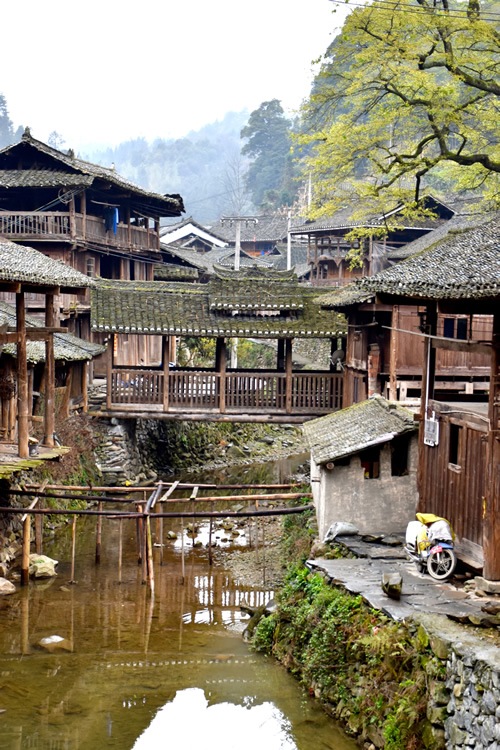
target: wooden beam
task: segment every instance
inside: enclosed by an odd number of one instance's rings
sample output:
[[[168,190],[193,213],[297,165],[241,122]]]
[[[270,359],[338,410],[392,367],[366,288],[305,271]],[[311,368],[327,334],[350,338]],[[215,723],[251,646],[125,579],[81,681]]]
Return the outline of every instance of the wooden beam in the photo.
[[[29,454],[29,445],[28,441],[29,435],[28,387],[27,362],[25,298],[24,292],[20,292],[16,297],[17,345],[17,364],[18,394],[17,398],[18,406],[18,453],[21,458],[28,458]]]
[[[292,410],[292,388],[293,374],[292,351],[292,340],[287,338],[285,341],[285,411],[290,414]]]
[[[490,428],[488,437],[486,457],[486,479],[485,496],[483,500],[483,523],[484,577],[491,580],[500,581],[500,313],[496,312],[493,323],[493,346],[491,352],[491,382],[489,400],[489,422]]]
[[[162,340],[162,350],[163,372],[163,409],[166,413],[169,408],[169,386],[170,388],[169,378],[170,345],[170,336],[163,333]]]
[[[57,326],[52,329],[46,327],[40,328],[27,328],[26,331],[25,336],[28,341],[46,341],[51,334],[56,333],[68,333],[68,329]],[[0,344],[17,343],[18,339],[18,335],[17,331],[8,331],[5,333],[0,335]]]
[[[467,340],[454,339],[435,336],[432,340],[431,344],[434,349],[439,349],[451,351],[457,351],[471,353],[475,353],[490,356],[491,354],[491,344]]]
[[[44,424],[44,434],[43,445],[51,448],[54,447],[55,417],[55,367],[54,344],[54,337],[53,333],[48,333],[45,345],[45,401]],[[54,295],[46,294],[46,301],[45,323],[48,328],[54,326],[55,318]]]

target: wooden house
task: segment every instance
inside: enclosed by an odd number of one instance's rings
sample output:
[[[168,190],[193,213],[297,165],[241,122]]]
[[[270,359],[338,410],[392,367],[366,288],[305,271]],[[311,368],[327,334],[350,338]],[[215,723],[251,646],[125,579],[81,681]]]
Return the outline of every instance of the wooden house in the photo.
[[[179,195],[160,195],[143,190],[121,177],[113,170],[78,159],[72,151],[59,151],[36,139],[26,130],[21,141],[0,151],[0,237],[13,242],[28,244],[53,259],[59,260],[85,275],[110,279],[139,280],[153,280],[154,265],[162,259],[160,248],[160,217],[179,216],[184,209]],[[90,341],[90,297],[84,288],[80,294],[61,294],[55,301],[60,315],[72,333]],[[26,301],[29,311],[35,313],[43,311],[43,297],[33,294]],[[147,361],[150,352],[141,350],[141,357]]]
[[[54,446],[56,383],[55,352],[54,338],[56,334],[65,334],[67,329],[61,327],[54,300],[61,294],[81,294],[94,283],[89,277],[60,262],[54,261],[30,247],[0,241],[0,291],[15,296],[15,326],[7,308],[3,307],[0,317],[0,347],[7,347],[0,354],[0,398],[2,410],[1,420],[2,440],[11,441],[14,437],[15,425],[17,421],[17,440],[19,457],[24,458],[28,456],[29,435],[32,425],[32,413],[33,394],[30,390],[30,379],[28,361],[28,342],[43,342],[45,360],[43,383],[44,413],[43,420],[43,443],[50,448]],[[37,325],[28,323],[26,313],[26,297],[33,294],[42,295],[44,300],[44,319]],[[12,345],[16,347],[14,369]]]
[[[294,223],[290,230],[292,239],[302,238],[307,241],[311,283],[316,286],[342,286],[360,278],[373,275],[389,265],[388,254],[402,247],[408,243],[432,231],[453,217],[454,210],[437,199],[428,196],[424,206],[434,214],[426,218],[410,222],[402,218],[399,222],[397,218],[402,211],[402,207],[397,207],[392,211],[382,215],[373,215],[368,212],[362,212],[354,206],[349,206],[338,211],[334,216],[306,222],[301,224]],[[359,256],[361,262],[357,265],[351,268],[351,254],[354,250]],[[363,237],[351,238],[350,234],[356,230],[362,230]]]
[[[348,319],[348,335],[342,345],[344,376],[344,407],[359,402],[374,394],[380,394],[392,400],[411,401],[420,398],[422,387],[422,369],[424,341],[420,335],[425,317],[425,307],[416,305],[380,304],[370,278],[365,278],[319,297],[320,306],[342,311]],[[435,390],[442,394],[465,398],[479,398],[487,393],[489,386],[490,363],[487,354],[470,351],[441,350],[436,353],[435,372]],[[445,338],[461,340],[483,340],[491,337],[492,319],[489,315],[453,314],[439,312],[437,320],[437,333]],[[446,224],[422,237],[396,252],[398,261],[404,263],[411,257],[416,264],[421,255],[446,238],[484,223],[484,215],[455,217]]]
[[[67,417],[76,410],[87,411],[88,364],[91,360],[105,351],[105,346],[86,341],[69,333],[54,333],[54,376],[55,384],[54,401],[55,417]],[[42,422],[45,409],[45,388],[47,360],[46,346],[44,340],[29,340],[32,331],[43,327],[43,321],[26,314],[26,324],[27,338],[26,351],[28,386],[28,411],[32,423]],[[17,347],[15,343],[3,344],[0,360],[0,379],[5,388],[0,393],[1,429],[1,439],[10,442],[14,441],[16,430],[16,394],[14,386],[17,372]],[[0,301],[0,318],[9,329],[16,330],[16,308],[6,303]]]
[[[311,454],[311,483],[320,537],[324,538],[331,524],[340,521],[353,523],[361,534],[401,532],[415,513],[417,502],[417,425],[410,411],[381,397],[373,397],[350,407],[304,423],[303,429]]]
[[[297,339],[325,339],[330,342],[330,349],[336,349],[339,335],[345,334],[345,319],[322,310],[315,302],[317,292],[299,283],[293,271],[275,271],[254,266],[236,271],[218,266],[207,284],[129,282],[99,280],[92,294],[92,328],[108,337],[107,413],[139,416],[154,413],[156,417],[186,419],[224,419],[238,421],[299,421],[340,408],[342,374],[325,362],[324,369],[297,371],[293,369],[293,341]],[[276,343],[275,369],[246,369],[229,363],[229,344],[237,338]],[[190,337],[214,340],[214,360],[211,367],[170,367],[172,337]],[[154,368],[144,365],[122,364],[127,347],[135,347],[134,339],[143,336],[162,336],[161,360]]]
[[[479,226],[451,233],[429,248],[362,282],[363,292],[375,294],[375,305],[404,308],[416,306],[421,313],[421,327],[411,337],[422,346],[422,381],[420,411],[418,487],[419,491],[418,510],[448,518],[459,538],[458,554],[471,565],[482,567],[485,578],[500,581],[500,214],[485,218]],[[481,393],[470,387],[457,394],[442,388],[437,377],[437,364],[441,357],[449,357],[462,354],[472,363],[476,357],[489,362],[488,387]],[[452,336],[438,327],[440,317],[467,321],[466,336]],[[489,318],[490,326],[480,331],[470,324],[476,316]]]

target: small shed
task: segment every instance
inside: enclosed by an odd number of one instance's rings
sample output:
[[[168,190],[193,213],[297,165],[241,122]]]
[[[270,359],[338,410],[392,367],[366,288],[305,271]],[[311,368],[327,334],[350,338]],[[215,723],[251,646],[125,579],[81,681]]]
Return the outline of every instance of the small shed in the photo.
[[[311,482],[320,535],[323,540],[330,525],[337,521],[347,521],[355,524],[361,533],[401,532],[414,517],[417,501],[416,475],[418,454],[417,439],[417,427],[411,411],[381,397],[376,396],[329,415],[306,422],[302,427],[311,452]]]

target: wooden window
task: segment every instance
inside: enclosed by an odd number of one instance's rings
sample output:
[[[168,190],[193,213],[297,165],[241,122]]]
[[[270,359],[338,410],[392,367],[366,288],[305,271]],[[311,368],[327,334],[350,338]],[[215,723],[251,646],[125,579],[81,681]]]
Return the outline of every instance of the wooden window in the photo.
[[[86,275],[90,277],[95,277],[95,258],[93,257],[88,257],[86,261]]]

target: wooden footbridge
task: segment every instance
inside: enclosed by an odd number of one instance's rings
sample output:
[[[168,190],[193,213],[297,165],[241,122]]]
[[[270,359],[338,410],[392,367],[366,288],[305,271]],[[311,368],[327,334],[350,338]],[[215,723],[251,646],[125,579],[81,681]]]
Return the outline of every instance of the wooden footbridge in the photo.
[[[317,300],[318,292],[298,283],[293,272],[269,272],[253,268],[238,272],[216,271],[208,284],[171,284],[159,282],[100,280],[92,292],[92,326],[95,336],[107,344],[106,371],[101,367],[100,375],[106,378],[106,403],[101,412],[108,416],[187,420],[300,422],[342,408],[342,372],[337,370],[338,359],[332,354],[341,352],[340,343],[346,336],[347,326],[343,316],[322,309]],[[275,367],[247,368],[236,354],[238,341],[264,344],[275,353]],[[179,351],[189,351],[195,339],[206,341],[204,361],[211,366],[179,366]],[[306,341],[313,369],[299,369],[292,349],[296,340]]]
[[[44,519],[50,516],[61,515],[72,518],[71,584],[75,582],[75,565],[77,542],[77,520],[85,516],[93,516],[96,520],[95,564],[100,564],[105,530],[104,521],[115,522],[119,525],[117,579],[121,584],[123,553],[123,522],[133,523],[135,528],[137,559],[142,571],[142,582],[147,585],[154,596],[154,561],[163,566],[164,519],[196,519],[209,522],[208,561],[212,566],[214,520],[230,518],[254,518],[302,513],[315,507],[309,501],[313,495],[292,484],[240,485],[189,484],[175,481],[167,483],[161,482],[152,487],[90,487],[55,485],[26,485],[20,489],[9,489],[11,499],[26,501],[25,507],[2,506],[0,512],[3,516],[20,515],[23,526],[23,544],[21,568],[21,584],[26,585],[29,581],[29,557],[32,550],[32,526],[34,526],[34,552],[43,554]],[[247,503],[248,508],[235,510],[213,508],[236,503],[240,506]],[[77,501],[86,503],[87,507],[78,509],[71,507]],[[182,566],[184,579],[184,534],[182,534]],[[47,506],[57,503],[57,508]]]

